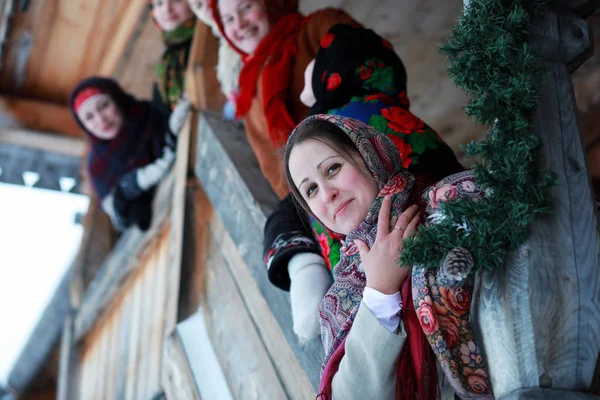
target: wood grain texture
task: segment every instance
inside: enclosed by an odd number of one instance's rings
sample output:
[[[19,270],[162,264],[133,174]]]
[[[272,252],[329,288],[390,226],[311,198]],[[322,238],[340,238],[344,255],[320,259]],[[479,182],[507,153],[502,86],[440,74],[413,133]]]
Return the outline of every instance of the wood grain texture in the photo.
[[[232,276],[240,292],[243,302],[255,324],[266,349],[291,399],[305,399],[314,398],[316,394],[305,372],[302,368],[271,312],[269,306],[260,292],[246,264],[239,254],[235,245],[219,218],[215,216],[210,223],[211,233],[226,262]]]
[[[600,348],[600,289],[599,260],[600,248],[595,216],[595,211],[579,135],[573,90],[566,65],[569,57],[543,63],[550,75],[542,88],[537,109],[533,117],[534,132],[542,139],[540,173],[551,170],[557,174],[558,184],[549,191],[555,203],[555,214],[538,220],[533,224],[528,241],[509,257],[504,268],[483,273],[481,277],[481,291],[478,317],[485,343],[495,395],[500,399],[522,388],[548,388],[578,391],[589,391]],[[548,36],[553,40],[570,31],[556,15],[548,15],[543,21],[530,29],[538,35]]]
[[[247,267],[260,293],[266,302],[282,333],[315,390],[318,386],[320,365],[323,357],[322,346],[319,339],[314,339],[301,347],[292,329],[289,295],[273,286],[268,279],[262,253],[263,228],[266,218],[278,200],[260,171],[257,162],[249,148],[244,132],[233,123],[222,120],[209,112],[201,114],[195,172],[215,209]]]
[[[179,135],[177,145],[177,159],[173,169],[174,179],[174,185],[172,190],[169,241],[167,266],[169,266],[166,279],[166,295],[164,313],[164,322],[163,331],[165,335],[169,333],[174,329],[177,322],[182,259],[185,210],[185,206],[190,137],[192,128],[192,118],[191,113],[189,113]]]
[[[167,400],[201,400],[192,371],[190,369],[188,360],[176,330],[174,330],[169,336],[165,338],[163,346],[163,361],[162,365],[164,378],[162,384]]]
[[[233,397],[238,400],[261,399],[281,399],[288,398],[290,394],[283,388],[272,360],[266,350],[255,325],[251,318],[225,260],[217,244],[210,237],[207,265],[206,299],[207,317],[207,327],[211,341]]]
[[[54,134],[60,134],[77,138],[83,138],[83,133],[72,117],[68,109],[65,105],[45,101],[35,100],[19,97],[2,96],[0,99],[0,109],[14,119],[14,122],[27,129]]]
[[[126,283],[128,277],[142,265],[141,261],[147,256],[147,252],[157,235],[164,227],[167,222],[172,198],[172,190],[175,176],[171,173],[161,184],[157,192],[154,204],[154,213],[152,225],[147,232],[142,232],[135,228],[129,229],[122,235],[93,281],[91,289],[86,293],[76,317],[75,324],[75,334],[78,341],[91,329],[102,314],[110,305],[122,286]]]

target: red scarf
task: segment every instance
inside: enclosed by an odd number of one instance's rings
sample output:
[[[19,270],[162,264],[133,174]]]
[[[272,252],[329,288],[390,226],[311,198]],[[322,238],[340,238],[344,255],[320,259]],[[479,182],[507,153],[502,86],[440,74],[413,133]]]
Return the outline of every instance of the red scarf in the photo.
[[[260,78],[262,73],[261,86],[264,114],[267,121],[270,138],[275,147],[280,148],[284,146],[289,136],[296,125],[287,108],[287,98],[297,51],[297,38],[305,19],[301,14],[297,12],[298,4],[297,0],[264,0],[263,4],[267,12],[271,27],[269,33],[262,40],[253,54],[248,55],[233,44],[226,34],[218,11],[218,0],[210,0],[213,17],[222,35],[233,49],[241,55],[244,63],[239,79],[239,95],[236,105],[236,117],[240,118],[246,115],[257,92]]]
[[[244,57],[244,65],[241,71],[239,80],[240,94],[237,103],[236,117],[241,118],[249,111],[252,100],[256,95],[258,89],[259,79],[262,73],[261,86],[263,101],[263,107],[272,143],[278,148],[282,147],[296,124],[287,109],[287,98],[297,51],[297,38],[304,19],[300,13],[289,13],[282,17],[273,27],[268,34],[261,42],[253,55]]]

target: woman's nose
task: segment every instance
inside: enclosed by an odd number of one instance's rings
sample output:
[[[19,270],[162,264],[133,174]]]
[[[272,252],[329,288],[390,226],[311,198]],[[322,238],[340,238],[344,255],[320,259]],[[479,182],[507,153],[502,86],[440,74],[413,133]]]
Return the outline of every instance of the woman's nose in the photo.
[[[321,194],[323,203],[329,203],[333,201],[337,196],[337,191],[335,188],[324,185],[321,189]]]
[[[240,17],[238,16],[235,20],[235,26],[237,30],[241,30],[245,28],[247,25],[247,21],[244,19],[246,18]]]

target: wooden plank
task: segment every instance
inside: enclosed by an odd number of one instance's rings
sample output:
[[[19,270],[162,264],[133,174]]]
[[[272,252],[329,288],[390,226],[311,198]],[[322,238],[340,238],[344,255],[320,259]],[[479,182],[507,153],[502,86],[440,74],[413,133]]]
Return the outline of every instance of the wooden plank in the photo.
[[[219,218],[215,216],[210,223],[210,227],[217,245],[235,282],[247,310],[252,318],[264,345],[291,399],[304,399],[315,398],[316,394],[305,372],[302,368],[272,313],[265,299],[261,294],[246,264],[239,254],[234,243]]]
[[[0,109],[13,118],[16,123],[28,129],[35,131],[42,131],[60,134],[78,138],[84,138],[83,133],[72,117],[67,107],[61,104],[23,98],[2,96],[0,99]]]
[[[207,323],[210,339],[216,353],[234,399],[243,400],[260,398],[271,399],[281,399],[288,398],[291,394],[285,390],[273,365],[273,361],[266,350],[239,292],[239,289],[231,275],[217,243],[211,239],[209,246],[209,256],[207,262],[206,303]]]
[[[107,328],[107,320],[104,323],[100,328],[99,336],[94,345],[98,348],[99,354],[98,359],[96,379],[96,389],[94,392],[94,396],[98,399],[104,399],[108,398],[108,394],[106,390],[108,378],[107,363],[109,351],[109,332]]]
[[[179,298],[179,292],[181,272],[183,235],[185,210],[185,195],[187,179],[189,147],[191,131],[191,121],[192,117],[190,112],[179,135],[177,147],[177,158],[173,173],[175,178],[174,186],[172,194],[170,224],[169,252],[168,261],[169,269],[167,275],[167,291],[165,304],[164,323],[163,333],[168,334],[173,330],[177,321],[177,314]]]
[[[111,40],[107,46],[107,50],[97,70],[99,75],[106,76],[112,76],[116,71],[118,65],[121,60],[132,37],[148,4],[147,0],[130,0],[122,4],[126,5],[125,10],[120,10],[121,14],[117,24],[112,26],[112,30]]]
[[[150,337],[150,346],[149,363],[151,367],[149,371],[148,381],[153,383],[153,390],[157,391],[161,388],[160,381],[163,347],[163,313],[158,311],[164,310],[164,304],[167,288],[166,283],[166,279],[168,267],[168,245],[169,231],[163,233],[160,240],[158,256],[157,255],[156,277],[155,279],[157,283],[153,298],[154,302],[152,306],[154,317],[148,333]]]
[[[189,361],[184,350],[176,330],[174,330],[170,335],[165,338],[163,345],[163,353],[162,374],[165,378],[163,379],[162,384],[167,400],[200,400],[201,398],[193,375],[189,366]]]
[[[221,91],[220,84],[217,79],[216,67],[218,62],[218,55],[219,41],[212,33],[210,28],[199,20],[197,20],[196,26],[188,63],[188,69],[186,77],[186,92],[190,100],[197,110],[211,110],[220,112],[226,100]]]
[[[6,144],[34,149],[46,152],[58,153],[58,154],[82,158],[85,152],[87,145],[84,140],[55,134],[51,134],[20,128],[0,128],[0,144]]]
[[[541,139],[539,171],[555,171],[559,183],[550,189],[555,208],[554,215],[539,219],[531,226],[529,239],[509,257],[504,268],[485,272],[481,275],[478,318],[484,340],[494,392],[498,399],[511,398],[510,393],[526,388],[559,388],[568,392],[586,391],[590,389],[597,360],[600,353],[600,243],[595,216],[595,210],[578,129],[576,108],[569,73],[565,64],[573,54],[560,53],[573,47],[562,43],[565,34],[569,40],[572,24],[563,25],[564,18],[550,13],[538,24],[532,26],[527,30],[533,33],[537,43],[542,43],[538,37],[548,37],[543,48],[535,48],[550,59],[543,64],[549,73],[541,89],[537,108],[532,119],[534,131]],[[583,21],[571,21],[578,24]]]
[[[508,400],[557,400],[561,399],[576,400],[597,400],[599,397],[587,393],[553,389],[533,389],[528,388],[512,393],[504,397]]]
[[[244,132],[232,122],[226,121],[212,113],[204,112],[200,119],[195,173],[236,246],[260,292],[267,303],[285,338],[305,372],[314,389],[318,389],[320,368],[323,357],[323,352],[320,340],[316,338],[301,346],[292,330],[291,309],[289,295],[273,286],[268,279],[262,255],[263,229],[266,219],[277,203],[278,199],[261,173],[254,155],[249,150],[249,146]]]
[[[154,215],[152,225],[146,232],[142,232],[135,228],[130,229],[123,233],[104,263],[91,285],[92,289],[87,291],[75,320],[75,334],[78,341],[89,331],[107,308],[112,304],[115,297],[126,283],[129,276],[140,267],[143,259],[147,256],[147,252],[157,235],[165,227],[169,213],[173,192],[174,174],[170,173],[168,177],[161,183],[156,195],[153,207]]]
[[[130,334],[132,323],[132,317],[134,312],[133,305],[133,301],[134,295],[133,291],[129,291],[123,298],[119,308],[120,312],[119,320],[118,341],[118,356],[116,372],[115,371],[116,376],[115,399],[124,399],[127,385],[127,378],[128,358],[130,350]]]
[[[59,379],[57,383],[57,400],[67,400],[74,399],[77,387],[78,377],[78,352],[75,344],[73,335],[74,325],[74,312],[70,311],[66,318],[63,329],[60,352]]]
[[[160,242],[157,242],[154,246],[152,255],[146,260],[142,274],[140,278],[144,297],[141,313],[142,321],[140,325],[142,334],[138,338],[140,345],[140,356],[138,360],[138,373],[137,377],[138,387],[138,391],[137,399],[144,400],[149,399],[154,391],[153,385],[155,383],[148,380],[150,364],[149,354],[150,348],[150,331],[153,319],[157,316],[152,306],[155,294],[154,271],[157,267]]]
[[[188,185],[186,204],[185,233],[184,235],[182,275],[181,280],[179,314],[180,319],[185,319],[196,312],[201,303],[205,288],[206,255],[209,231],[208,226],[208,221],[214,213],[212,205],[197,180],[192,180]]]
[[[106,386],[106,394],[107,398],[116,398],[116,382],[118,377],[117,373],[118,359],[118,338],[119,328],[118,324],[123,305],[123,300],[119,306],[119,309],[112,313],[107,324],[107,329],[110,336],[108,352],[108,360],[106,364],[106,371],[107,375]]]
[[[129,333],[129,343],[128,360],[126,374],[126,387],[124,399],[127,400],[131,400],[136,399],[137,380],[136,378],[139,365],[138,361],[139,353],[139,339],[143,331],[140,326],[142,315],[143,289],[139,281],[136,281],[133,288],[133,297],[131,317],[132,323]]]

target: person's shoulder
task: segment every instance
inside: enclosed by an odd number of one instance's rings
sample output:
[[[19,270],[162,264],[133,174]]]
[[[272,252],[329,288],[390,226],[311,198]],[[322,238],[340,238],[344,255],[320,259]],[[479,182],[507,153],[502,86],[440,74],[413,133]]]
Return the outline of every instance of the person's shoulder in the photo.
[[[338,8],[329,7],[315,11],[307,16],[304,25],[305,29],[309,29],[313,26],[321,26],[325,25],[332,26],[341,23],[356,26],[360,26],[360,24],[349,14],[345,11]]]

